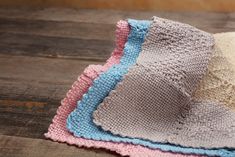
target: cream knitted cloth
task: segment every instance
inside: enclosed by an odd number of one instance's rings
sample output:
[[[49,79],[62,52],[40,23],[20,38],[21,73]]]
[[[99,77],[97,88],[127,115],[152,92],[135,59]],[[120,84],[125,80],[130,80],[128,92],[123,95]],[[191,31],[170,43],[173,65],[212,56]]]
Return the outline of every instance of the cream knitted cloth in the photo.
[[[235,107],[235,32],[231,33],[223,33],[217,34],[215,35],[216,43],[216,52],[213,56],[211,60],[209,65],[208,70],[205,76],[202,80],[199,86],[194,94],[194,99],[206,100],[217,101],[233,109],[234,111]]]
[[[136,65],[132,67],[122,81],[116,87],[98,108],[94,115],[94,121],[97,125],[101,125],[103,129],[108,130],[115,134],[132,137],[136,137],[151,140],[151,141],[178,144],[183,146],[211,148],[228,147],[235,148],[235,113],[228,107],[221,105],[222,101],[215,101],[208,99],[195,100],[192,96],[199,82],[206,73],[209,60],[212,56],[218,56],[218,52],[213,49],[214,43],[213,36],[188,25],[155,17],[142,48],[142,52],[138,58]],[[206,96],[195,93],[195,98],[203,98]],[[200,85],[199,90],[203,90],[204,85]]]

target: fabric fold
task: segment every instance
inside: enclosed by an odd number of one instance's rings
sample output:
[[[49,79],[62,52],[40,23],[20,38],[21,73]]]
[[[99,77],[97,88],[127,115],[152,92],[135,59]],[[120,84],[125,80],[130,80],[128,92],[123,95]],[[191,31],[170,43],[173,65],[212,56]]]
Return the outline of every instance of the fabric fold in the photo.
[[[186,147],[203,148],[235,148],[235,112],[229,108],[217,101],[207,99],[202,101],[192,97],[193,93],[200,82],[207,72],[209,62],[215,52],[214,47],[214,39],[212,35],[185,24],[155,17],[145,41],[143,45],[142,50],[135,66],[132,67],[124,78],[109,95],[94,113],[94,122],[105,130],[124,137],[139,138],[156,142],[169,143],[179,145]]]
[[[171,154],[169,152],[178,152],[187,154],[187,156],[191,154],[196,154],[214,156],[222,156],[226,157],[234,155],[234,152],[226,149],[199,149],[180,147],[179,146],[160,143],[156,143],[145,140],[128,138],[124,138],[119,136],[115,136],[108,132],[104,131],[95,125],[92,121],[92,113],[108,94],[115,86],[117,82],[119,82],[122,77],[127,71],[128,68],[122,73],[115,71],[124,68],[123,63],[127,62],[129,66],[130,58],[123,62],[121,61],[122,64],[118,65],[121,67],[116,69],[110,73],[111,69],[101,75],[93,82],[93,86],[90,87],[87,93],[83,96],[82,100],[78,102],[78,106],[70,115],[67,121],[67,127],[75,136],[90,139],[106,141],[113,141],[114,143],[121,142],[126,149],[129,149],[129,154],[135,154],[135,156],[158,156],[160,151],[156,149],[164,151],[169,151],[168,154],[169,156]],[[130,27],[133,32],[131,31],[129,36],[128,41],[125,46],[124,53],[139,53],[141,49],[141,45],[144,40],[143,38],[147,32],[150,22],[141,22],[134,20],[129,20]],[[131,146],[129,147],[129,143],[134,144],[136,149],[139,149],[139,151],[134,151]],[[136,32],[141,31],[136,37]],[[126,54],[129,56],[134,56],[130,55]]]
[[[47,133],[45,133],[45,137],[50,139],[54,141],[63,142],[81,147],[96,148],[102,148],[110,150],[115,152],[123,156],[138,157],[154,157],[158,156],[165,157],[182,157],[186,156],[193,157],[199,157],[195,155],[186,155],[168,152],[163,152],[157,149],[153,150],[140,145],[136,145],[125,143],[112,142],[92,140],[76,137],[69,133],[66,127],[66,120],[68,116],[76,107],[77,102],[81,99],[82,95],[86,93],[88,89],[92,84],[94,79],[97,78],[100,73],[104,72],[114,64],[118,64],[123,53],[123,49],[126,42],[129,31],[129,27],[127,21],[120,21],[117,23],[116,38],[116,47],[110,58],[109,58],[104,66],[100,65],[91,65],[86,68],[83,73],[79,76],[78,80],[73,83],[72,88],[68,92],[65,97],[61,102],[61,106],[58,108],[57,113],[53,120],[52,124],[50,125]]]

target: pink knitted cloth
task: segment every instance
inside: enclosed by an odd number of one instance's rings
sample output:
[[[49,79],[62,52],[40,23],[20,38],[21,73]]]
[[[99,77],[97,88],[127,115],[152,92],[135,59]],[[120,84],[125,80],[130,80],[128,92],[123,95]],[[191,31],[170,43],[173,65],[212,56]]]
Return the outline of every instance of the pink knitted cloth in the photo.
[[[53,119],[52,123],[49,127],[47,133],[45,133],[45,137],[50,139],[54,141],[63,142],[81,147],[96,148],[102,148],[114,151],[123,156],[138,157],[183,157],[187,156],[198,157],[194,155],[186,155],[178,154],[167,152],[163,152],[159,150],[155,150],[144,147],[139,145],[135,145],[124,143],[105,142],[99,141],[90,140],[76,137],[67,131],[66,126],[66,120],[68,116],[75,108],[77,104],[77,101],[81,99],[83,95],[87,92],[89,87],[91,86],[94,79],[101,73],[109,69],[113,64],[118,64],[122,55],[124,46],[127,40],[127,37],[129,33],[129,27],[127,21],[120,21],[117,23],[116,38],[116,47],[111,56],[103,66],[99,65],[91,65],[87,67],[84,71],[73,84],[71,89],[67,93],[65,98],[61,102],[61,106],[58,108],[57,113]]]

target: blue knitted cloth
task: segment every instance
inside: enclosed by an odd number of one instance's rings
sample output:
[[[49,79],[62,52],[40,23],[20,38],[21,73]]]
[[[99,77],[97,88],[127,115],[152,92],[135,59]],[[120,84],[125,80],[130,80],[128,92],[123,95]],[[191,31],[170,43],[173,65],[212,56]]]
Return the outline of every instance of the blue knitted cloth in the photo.
[[[123,75],[128,72],[128,68],[135,64],[137,58],[141,50],[141,46],[143,42],[149,26],[151,21],[146,21],[128,20],[131,30],[130,34],[129,34],[127,43],[125,44],[124,53],[121,59],[119,64],[113,66],[108,70],[100,75],[97,79],[94,80],[93,85],[89,89],[87,93],[83,96],[82,100],[78,102],[77,108],[70,114],[67,120],[67,127],[75,136],[79,137],[83,137],[89,139],[107,141],[119,142],[123,142],[142,145],[151,148],[160,149],[164,151],[178,152],[182,153],[191,154],[191,153],[211,156],[235,157],[235,150],[219,149],[211,149],[187,148],[174,145],[167,144],[161,143],[156,143],[149,141],[140,139],[126,138],[114,135],[101,129],[101,128],[96,126],[93,122],[93,116],[92,118],[93,111],[95,111],[97,107],[104,99],[115,87],[117,83],[121,81]]]

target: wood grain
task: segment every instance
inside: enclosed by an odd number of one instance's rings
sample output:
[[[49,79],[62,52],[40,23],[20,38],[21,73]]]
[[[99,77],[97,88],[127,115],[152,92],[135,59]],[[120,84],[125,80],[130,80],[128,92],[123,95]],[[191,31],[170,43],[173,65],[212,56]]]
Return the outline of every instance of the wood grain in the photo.
[[[117,157],[117,155],[112,152],[107,153],[107,151],[95,149],[92,149],[92,151],[88,151],[87,149],[82,148],[78,148],[74,146],[67,146],[69,145],[48,141],[49,140],[34,139],[10,136],[0,135],[0,156],[5,157],[48,157],[72,157],[76,156],[81,157]]]
[[[229,31],[233,31],[235,26],[235,13],[198,13],[183,12],[179,13],[157,12],[123,12],[117,11],[77,10],[69,9],[61,10],[53,8],[49,9],[15,9],[9,13],[8,9],[0,9],[0,46],[2,54],[21,55],[48,57],[59,57],[96,60],[103,61],[108,57],[114,46],[115,23],[119,20],[128,18],[145,19],[149,19],[154,15],[191,24],[199,28],[209,32],[214,33]]]
[[[0,41],[1,54],[12,55],[25,55],[29,56],[52,57],[60,58],[83,59],[87,59],[100,61],[104,61],[110,54],[112,52],[114,43],[108,40],[84,39],[74,38],[59,37],[51,36],[35,35],[24,33],[9,33],[0,31]]]
[[[80,73],[90,64],[103,64],[103,62],[88,61],[67,59],[45,58],[38,57],[18,56],[12,56],[0,55],[0,90],[0,98],[5,99],[12,98],[10,99],[25,100],[46,101],[58,101],[62,99],[68,89],[77,78]]]
[[[73,82],[84,69],[89,64],[101,64],[104,62],[85,61],[81,60],[69,59],[41,58],[37,57],[0,55],[0,96],[0,134],[36,138],[44,138],[43,135],[46,131],[52,119],[56,112],[56,110],[60,104],[60,100],[64,97],[66,93],[71,86]]]
[[[37,138],[39,138],[43,139],[43,132],[47,132],[47,128],[51,122],[52,119],[55,114],[56,110],[60,103],[56,104],[51,102],[36,102],[13,100],[0,100],[1,111],[0,112],[0,134],[3,135],[8,135],[24,137]]]
[[[114,34],[115,29],[115,25],[111,24],[100,23],[92,24],[93,23],[66,21],[61,22],[57,21],[28,19],[24,18],[0,18],[0,32],[8,32],[38,35],[48,36],[59,37],[78,38],[81,39],[104,40],[113,41],[115,33]]]
[[[170,19],[188,23],[202,28],[203,27],[209,29],[220,26],[222,29],[224,25],[227,29],[227,23],[234,23],[235,16],[234,12],[223,13],[211,12],[177,12],[155,11],[133,11],[129,12],[127,11],[105,10],[100,10],[78,9],[80,10],[72,9],[48,8],[16,8],[9,10],[9,8],[0,8],[0,17],[3,18],[21,19],[36,20],[50,21],[61,22],[79,22],[91,24],[93,26],[97,24],[110,24],[115,25],[117,21],[122,19],[124,20],[128,18],[141,19],[148,19],[150,20],[152,16],[157,16]],[[225,24],[223,25],[217,25],[218,24]]]
[[[134,10],[150,10],[181,11],[217,11],[226,12],[231,11],[235,11],[235,2],[232,0],[182,0],[178,1],[174,0],[137,0],[139,1],[133,0],[124,1],[116,0],[107,0],[109,1],[101,0],[74,0],[70,1],[64,0],[33,0],[35,1],[29,0],[9,0],[7,1],[0,1],[0,6],[17,6],[40,7],[62,7],[79,8],[102,9],[109,9]]]

